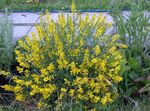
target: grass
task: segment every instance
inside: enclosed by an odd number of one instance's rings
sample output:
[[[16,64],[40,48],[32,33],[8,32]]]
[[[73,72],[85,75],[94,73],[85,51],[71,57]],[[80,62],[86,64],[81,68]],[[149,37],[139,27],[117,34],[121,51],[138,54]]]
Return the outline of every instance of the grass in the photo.
[[[40,4],[30,3],[25,2],[28,0],[0,0],[0,10],[7,8],[11,10],[18,10],[27,11],[25,10],[39,11],[47,9],[52,10],[69,10],[71,5],[71,0],[47,0],[47,2],[39,3]],[[131,5],[129,5],[133,2],[143,7],[143,9],[150,10],[150,1],[148,0],[75,0],[76,6],[77,6],[77,10],[110,10],[114,7],[119,6],[121,9],[126,10],[130,9]]]
[[[146,99],[146,98],[134,100],[130,98],[127,102],[126,104],[123,104],[118,101],[120,100],[118,100],[112,104],[111,105],[107,105],[106,108],[99,108],[102,109],[98,111],[149,111],[150,107],[150,100]],[[19,102],[15,101],[10,104],[8,105],[0,105],[0,111],[32,111],[30,110],[35,111],[44,111],[42,110],[43,109],[39,110],[35,107],[32,107],[32,106],[28,104],[29,105],[25,105]],[[67,104],[62,111],[87,111],[85,110],[84,110],[79,107],[81,105],[75,106],[77,107],[68,106],[68,104]],[[50,109],[46,109],[46,111],[51,111]]]

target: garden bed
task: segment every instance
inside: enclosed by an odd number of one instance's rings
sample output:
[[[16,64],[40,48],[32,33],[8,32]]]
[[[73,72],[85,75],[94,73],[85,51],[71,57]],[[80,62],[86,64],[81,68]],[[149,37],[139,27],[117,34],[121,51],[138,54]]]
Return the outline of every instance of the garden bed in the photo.
[[[35,110],[39,111],[43,110],[52,111],[50,110],[62,111],[108,111],[112,110],[119,111],[128,111],[132,110],[137,111],[146,111],[149,109],[150,97],[150,43],[150,15],[149,11],[139,11],[144,9],[141,7],[137,8],[134,3],[131,11],[123,11],[118,10],[111,12],[80,12],[78,14],[73,1],[71,7],[71,12],[58,12],[52,13],[48,10],[42,14],[39,12],[34,13],[28,12],[14,12],[5,14],[0,12],[0,110],[5,111]]]

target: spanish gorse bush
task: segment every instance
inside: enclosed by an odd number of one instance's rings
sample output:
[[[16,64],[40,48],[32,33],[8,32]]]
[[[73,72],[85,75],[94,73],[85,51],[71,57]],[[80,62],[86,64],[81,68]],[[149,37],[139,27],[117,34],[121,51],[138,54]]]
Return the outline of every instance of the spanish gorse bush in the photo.
[[[74,13],[66,18],[63,13],[59,15],[57,22],[53,21],[47,12],[43,25],[37,27],[37,34],[32,33],[32,37],[26,37],[25,41],[19,40],[19,48],[15,50],[17,62],[20,64],[16,68],[19,74],[20,75],[12,76],[13,84],[9,85],[1,86],[9,91],[13,91],[16,96],[16,100],[23,101],[27,100],[29,98],[33,98],[38,101],[37,106],[40,108],[49,106],[53,105],[57,110],[61,110],[64,101],[73,102],[80,102],[87,106],[92,107],[92,105],[96,103],[100,105],[105,105],[111,102],[116,98],[117,94],[117,90],[115,87],[122,79],[119,73],[121,66],[124,62],[124,59],[121,53],[121,48],[127,47],[123,44],[116,43],[119,37],[118,35],[111,36],[109,35],[104,35],[105,31],[111,26],[101,14],[97,18],[95,14],[90,20],[88,14],[83,18],[75,13]],[[75,7],[73,4],[72,11],[75,12]]]

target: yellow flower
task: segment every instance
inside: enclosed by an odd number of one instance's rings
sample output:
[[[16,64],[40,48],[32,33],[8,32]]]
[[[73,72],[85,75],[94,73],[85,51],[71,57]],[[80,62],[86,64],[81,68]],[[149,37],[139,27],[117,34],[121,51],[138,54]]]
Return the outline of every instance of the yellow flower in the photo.
[[[0,70],[0,75],[8,76],[12,74],[9,72],[3,71],[5,70]]]
[[[23,46],[22,45],[23,43],[24,45],[24,43],[20,38],[18,41],[19,45]]]
[[[106,61],[102,60],[101,60],[99,64],[100,67],[99,68],[104,72],[106,72],[107,68],[106,65]]]
[[[20,101],[24,101],[24,99],[23,95],[19,94],[16,94],[16,100]]]
[[[103,97],[101,100],[101,102],[104,106],[108,101],[107,100],[107,97]]]
[[[78,90],[79,93],[83,93],[83,89],[80,87]]]
[[[21,55],[21,52],[19,50],[15,50],[15,54],[17,55]]]
[[[61,92],[65,93],[67,90],[65,88],[61,88]]]
[[[113,54],[116,50],[116,48],[117,47],[113,46],[108,50],[108,52]]]
[[[70,81],[65,78],[64,80],[66,85],[67,83],[69,86],[70,82]]]
[[[91,100],[94,96],[92,92],[87,92],[87,96],[88,95]]]
[[[31,79],[30,81],[26,81],[25,84],[28,88],[29,85],[30,87],[32,83]]]
[[[48,73],[46,69],[44,68],[43,68],[40,70],[41,74],[46,75],[48,75]]]
[[[100,54],[99,53],[101,52],[99,45],[96,45],[96,47],[94,49],[96,56]]]
[[[76,8],[74,0],[72,1],[71,10],[73,12],[77,11],[76,10]]]
[[[96,39],[101,36],[104,31],[104,27],[100,27],[96,30],[95,37]]]
[[[73,89],[72,88],[69,92],[69,95],[72,97],[74,94],[75,90]]]
[[[123,44],[118,45],[122,48],[127,48],[128,46],[124,44]]]
[[[84,41],[82,37],[80,40],[80,44],[79,44],[81,48],[84,44]]]
[[[91,61],[92,64],[94,64],[98,63],[98,58],[93,58]]]
[[[84,97],[85,96],[81,94],[77,94],[78,99],[82,100]]]
[[[13,80],[18,84],[24,84],[26,82],[24,80],[16,79],[18,80]]]
[[[66,59],[64,60],[63,61],[64,68],[66,68],[68,64],[68,61]]]
[[[49,77],[45,77],[44,79],[44,83],[45,82],[49,81]]]
[[[73,22],[72,17],[69,16],[68,19],[69,28],[70,32],[74,33],[75,26]]]
[[[30,96],[34,96],[36,92],[37,91],[34,90],[30,91]]]
[[[82,74],[84,75],[88,75],[89,71],[88,69],[81,69]]]
[[[34,76],[34,79],[37,84],[40,84],[41,82],[39,77],[38,76]]]
[[[89,110],[91,111],[98,111],[95,109],[96,108]]]
[[[25,70],[25,74],[29,74],[30,71],[29,70]]]
[[[66,43],[67,41],[68,45],[71,44],[72,40],[71,39],[71,34],[67,34],[66,39],[67,39]]]
[[[70,73],[73,74],[78,74],[80,71],[81,70],[77,68],[75,63],[73,62],[69,65],[71,68],[71,69]]]
[[[46,99],[50,97],[54,89],[52,88],[54,87],[50,87],[53,89],[47,88],[43,88],[43,92],[42,92],[44,100],[45,99]]]
[[[65,16],[63,14],[59,14],[61,15],[58,15],[58,22],[59,26],[62,28],[62,32],[63,31],[66,25],[66,23]]]
[[[98,77],[97,77],[99,81],[100,81],[104,80],[104,76],[101,74],[100,73]]]
[[[112,43],[119,39],[119,35],[117,34],[116,36],[115,34],[112,38],[112,42],[111,40]]]
[[[113,78],[116,83],[120,82],[124,79],[123,78],[117,75],[118,76],[114,76]]]
[[[54,70],[54,66],[51,62],[48,67],[47,68],[47,69],[49,72],[53,72]]]
[[[39,101],[38,104],[38,109],[42,108],[44,104],[42,101]]]
[[[99,102],[100,98],[99,96],[94,96],[93,102],[94,101],[95,103]]]
[[[16,68],[19,73],[22,73],[23,72],[23,68],[22,68],[18,66]]]
[[[20,62],[19,66],[20,64],[20,66],[25,68],[29,68],[29,65],[27,63],[21,62]]]
[[[13,87],[9,85],[3,85],[5,86],[0,86],[3,88],[8,91],[12,91],[13,89]]]
[[[18,85],[14,87],[14,92],[21,92],[22,91],[22,87]]]
[[[104,105],[105,105],[109,102],[113,102],[112,101],[111,97],[110,99],[111,93],[106,93],[104,97],[101,99],[101,103]]]
[[[76,85],[79,84],[82,78],[81,77],[77,77],[74,81],[75,86]]]

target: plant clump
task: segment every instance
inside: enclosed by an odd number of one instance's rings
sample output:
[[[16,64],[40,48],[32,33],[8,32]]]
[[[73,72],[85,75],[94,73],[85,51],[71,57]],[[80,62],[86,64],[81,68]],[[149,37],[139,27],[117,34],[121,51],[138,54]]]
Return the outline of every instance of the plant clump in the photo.
[[[52,20],[48,12],[44,20],[43,18],[44,23],[36,27],[38,33],[32,33],[31,37],[26,37],[24,41],[20,40],[18,41],[19,45],[15,52],[17,61],[19,65],[16,68],[19,74],[12,77],[12,84],[1,86],[6,90],[13,91],[16,97],[16,100],[22,101],[26,101],[27,99],[31,98],[37,101],[36,105],[40,108],[51,106],[57,108],[59,111],[63,106],[64,101],[68,102],[77,103],[81,103],[85,106],[90,106],[87,108],[92,108],[94,104],[105,105],[109,103],[113,102],[117,95],[118,95],[116,87],[119,82],[123,80],[119,73],[121,69],[122,64],[125,62],[122,54],[121,53],[121,49],[126,47],[125,45],[117,42],[119,35],[105,35],[106,30],[108,30],[111,25],[110,23],[107,23],[105,17],[101,14],[98,16],[94,15],[90,19],[88,14],[83,18],[77,14],[73,10],[73,14],[69,15],[66,18],[63,13],[59,15],[57,21]]]

